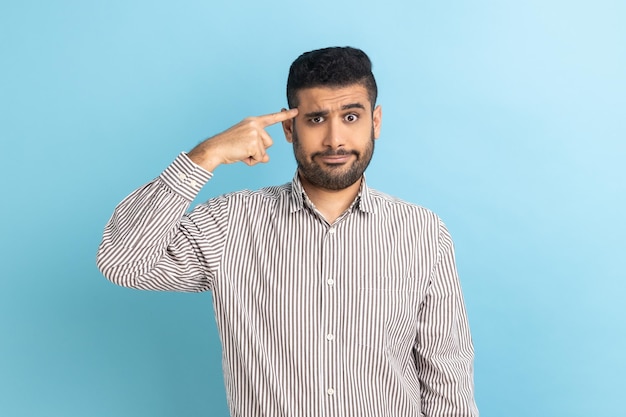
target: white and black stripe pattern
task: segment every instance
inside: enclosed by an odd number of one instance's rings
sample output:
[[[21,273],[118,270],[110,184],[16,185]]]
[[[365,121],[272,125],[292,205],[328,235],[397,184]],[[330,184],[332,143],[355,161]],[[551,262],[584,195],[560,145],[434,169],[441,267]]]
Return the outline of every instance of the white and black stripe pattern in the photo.
[[[253,192],[242,191],[215,198],[186,213],[191,201],[212,175],[193,163],[182,153],[160,176],[122,201],[107,225],[98,254],[98,265],[105,276],[118,285],[142,289],[184,291],[212,291],[216,318],[223,346],[224,378],[232,416],[310,417],[399,416],[478,416],[473,393],[473,348],[456,268],[452,240],[442,221],[432,212],[367,188],[364,182],[356,202],[332,226],[327,223],[307,198],[296,175],[292,183]]]

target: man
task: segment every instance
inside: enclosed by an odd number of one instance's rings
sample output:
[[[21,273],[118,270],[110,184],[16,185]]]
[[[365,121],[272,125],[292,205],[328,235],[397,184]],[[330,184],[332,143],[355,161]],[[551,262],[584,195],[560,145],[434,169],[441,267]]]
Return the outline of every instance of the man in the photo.
[[[105,276],[116,284],[140,289],[186,291],[212,290],[217,323],[223,346],[224,379],[232,416],[478,416],[473,397],[473,349],[454,259],[452,239],[442,222],[434,213],[368,188],[363,177],[381,129],[382,111],[376,104],[377,89],[368,56],[355,48],[327,48],[302,54],[291,66],[287,84],[288,110],[245,120],[182,154],[156,179],[131,194],[118,207],[106,227],[98,255],[98,265]],[[191,202],[219,165],[242,161],[249,165],[269,162],[267,150],[273,143],[265,128],[280,121],[299,167],[291,183],[254,192],[241,191],[214,198],[185,214]]]

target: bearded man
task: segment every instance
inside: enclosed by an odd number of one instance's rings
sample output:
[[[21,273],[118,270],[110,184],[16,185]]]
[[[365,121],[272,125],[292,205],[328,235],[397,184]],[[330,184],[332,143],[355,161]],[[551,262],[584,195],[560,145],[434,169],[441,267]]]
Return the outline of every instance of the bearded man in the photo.
[[[140,289],[196,292],[212,290],[217,325],[221,336],[225,384],[231,416],[394,416],[477,417],[473,385],[473,348],[456,267],[452,240],[444,224],[433,212],[369,188],[363,178],[381,130],[382,108],[376,104],[377,88],[369,58],[362,50],[339,46],[304,53],[292,63],[287,82],[288,110],[246,119],[227,130],[202,142],[187,154],[182,152],[156,179],[132,193],[119,204],[106,227],[96,262],[105,276],[115,284]],[[267,152],[273,141],[264,128],[281,122],[287,141],[292,143],[298,169],[291,183],[259,190],[235,192],[212,199],[188,212],[188,207],[219,165],[242,161],[250,166],[270,161]]]

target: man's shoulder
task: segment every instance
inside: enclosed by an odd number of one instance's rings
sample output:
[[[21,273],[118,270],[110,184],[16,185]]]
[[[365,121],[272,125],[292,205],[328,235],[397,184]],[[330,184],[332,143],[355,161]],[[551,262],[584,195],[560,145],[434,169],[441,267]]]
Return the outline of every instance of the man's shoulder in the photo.
[[[369,188],[369,196],[373,204],[377,209],[382,211],[401,212],[411,215],[415,215],[433,220],[439,221],[439,218],[437,214],[431,210],[421,205],[413,203],[391,195],[376,189]]]
[[[209,200],[212,201],[220,201],[259,202],[265,202],[270,203],[273,201],[279,201],[290,195],[292,187],[292,183],[287,183],[280,185],[268,186],[254,190],[246,189],[226,193]]]

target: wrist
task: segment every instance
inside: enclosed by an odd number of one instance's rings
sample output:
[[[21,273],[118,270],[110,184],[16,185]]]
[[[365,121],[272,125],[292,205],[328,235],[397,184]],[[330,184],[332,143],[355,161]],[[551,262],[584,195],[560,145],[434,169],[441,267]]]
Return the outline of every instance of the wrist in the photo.
[[[192,150],[187,154],[189,158],[192,162],[210,172],[213,172],[222,162],[213,154],[201,144]]]

